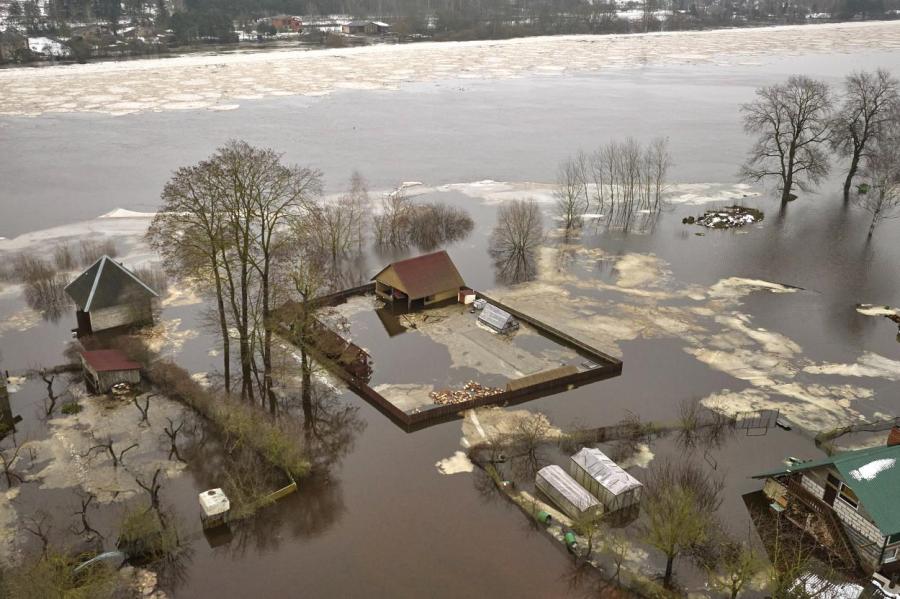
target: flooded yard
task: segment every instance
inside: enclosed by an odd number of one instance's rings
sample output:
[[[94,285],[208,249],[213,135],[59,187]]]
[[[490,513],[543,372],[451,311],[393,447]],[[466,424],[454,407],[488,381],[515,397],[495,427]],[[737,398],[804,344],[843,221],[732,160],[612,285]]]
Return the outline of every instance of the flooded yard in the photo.
[[[324,169],[328,194],[338,194],[349,171],[361,169],[376,196],[404,182],[415,200],[464,207],[476,223],[470,235],[445,246],[468,285],[620,359],[625,365],[621,376],[494,412],[407,433],[326,374],[311,410],[297,399],[297,363],[288,349],[278,384],[284,414],[308,433],[325,468],[300,483],[298,492],[262,511],[225,542],[200,535],[197,493],[221,485],[223,477],[216,439],[204,443],[202,430],[184,440],[186,465],[168,460],[162,428],[184,408],[162,399],[145,427],[138,428],[139,412],[131,404],[111,407],[86,398],[83,413],[46,418],[46,385],[26,372],[62,363],[76,317],[70,304],[52,315],[28,303],[22,284],[0,281],[0,370],[11,371],[11,413],[21,416],[15,441],[34,445],[34,457],[21,462],[27,481],[0,496],[1,556],[36,550],[38,541],[20,527],[40,511],[52,514],[54,534],[64,539],[79,507],[78,492],[90,489],[105,499],[126,495],[134,481],[98,459],[94,473],[53,452],[63,440],[82,453],[95,423],[116,442],[134,428],[144,449],[133,453],[135,468],[167,467],[161,496],[189,531],[192,551],[166,583],[170,596],[203,598],[302,593],[314,596],[567,597],[588,592],[588,583],[574,581],[572,560],[561,544],[547,539],[510,503],[487,487],[464,453],[468,444],[510,425],[509,415],[542,413],[554,431],[613,425],[634,414],[645,422],[675,422],[685,399],[728,414],[774,409],[794,430],[773,427],[757,437],[739,429],[713,446],[685,446],[675,434],[649,440],[623,464],[639,480],[663,458],[688,460],[725,479],[721,516],[735,535],[746,534],[751,523],[741,496],[762,486],[750,476],[780,466],[786,457],[821,457],[811,438],[834,427],[897,416],[900,347],[894,322],[858,311],[857,305],[900,306],[900,221],[888,221],[867,241],[868,214],[840,200],[839,173],[783,209],[766,188],[737,183],[736,171],[751,141],[740,129],[738,105],[751,99],[754,87],[800,71],[835,83],[850,69],[884,67],[900,72],[892,24],[880,24],[871,38],[844,32],[836,39],[787,36],[779,42],[797,50],[787,57],[752,48],[732,52],[714,43],[705,60],[686,58],[691,45],[667,49],[683,58],[660,63],[653,52],[595,72],[536,73],[532,67],[487,80],[484,64],[462,79],[452,61],[406,83],[397,72],[390,89],[337,91],[326,97],[282,97],[258,88],[234,110],[219,112],[158,104],[118,106],[129,115],[49,114],[50,109],[91,110],[91,103],[137,102],[148,89],[103,91],[116,99],[35,99],[40,82],[20,83],[4,92],[15,100],[0,119],[0,138],[9,151],[0,162],[0,261],[22,252],[49,255],[56,244],[91,238],[111,239],[130,268],[158,261],[143,237],[172,169],[201,160],[231,136],[284,151],[286,159]],[[371,296],[360,296],[338,307],[353,341],[373,355],[372,385],[406,411],[431,402],[428,392],[462,386],[471,380],[492,386],[557,366],[580,363],[577,355],[524,326],[507,339],[481,328],[466,307],[455,305],[407,315],[385,315]],[[612,138],[669,136],[675,160],[666,208],[639,231],[620,231],[591,222],[575,237],[564,239],[553,216],[553,182],[559,160]],[[221,379],[221,349],[209,317],[210,299],[174,282],[163,298],[161,319],[146,335],[155,349],[214,387]],[[537,199],[546,230],[534,280],[508,286],[498,276],[487,248],[499,205],[517,198]],[[682,223],[684,218],[737,204],[760,210],[764,219],[727,231]],[[358,265],[364,281],[390,261],[417,254],[417,249],[368,249]],[[705,574],[686,563],[678,578],[690,591],[705,592]],[[643,548],[630,556],[648,570],[661,570],[664,558]],[[95,517],[99,532],[114,537],[119,508]],[[878,442],[878,433],[843,437],[843,447]],[[541,455],[539,464],[564,463],[567,455],[555,448]],[[202,101],[234,103],[238,89]],[[600,61],[606,51],[597,49],[583,60]],[[535,48],[531,65],[547,62]]]

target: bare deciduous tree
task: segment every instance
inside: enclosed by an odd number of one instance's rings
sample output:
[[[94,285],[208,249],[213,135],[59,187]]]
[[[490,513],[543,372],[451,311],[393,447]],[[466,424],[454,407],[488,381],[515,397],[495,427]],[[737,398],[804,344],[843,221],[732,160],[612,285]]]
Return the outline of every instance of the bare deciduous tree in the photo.
[[[170,442],[170,448],[168,457],[171,461],[173,454],[178,461],[184,461],[180,455],[178,448],[177,439],[179,433],[184,425],[185,421],[183,419],[176,427],[174,421],[170,418],[167,417],[168,425],[164,427],[164,431]]]
[[[538,251],[544,237],[542,219],[538,204],[532,199],[526,200],[515,200],[500,207],[497,214],[497,223],[492,232],[489,243],[489,251],[495,263],[499,278],[505,282],[514,283],[530,280],[537,274],[537,265]]]
[[[132,398],[133,403],[137,408],[141,416],[139,423],[149,425],[148,415],[150,406],[150,401],[156,394],[148,393],[141,397],[136,395]],[[143,405],[141,402],[143,399]]]
[[[581,227],[583,215],[587,209],[589,196],[587,196],[586,191],[583,163],[577,159],[573,160],[569,159],[560,165],[557,177],[557,184],[554,193],[556,212],[562,223],[567,238],[572,231]]]
[[[409,229],[409,223],[412,207],[411,199],[404,193],[402,187],[382,197],[380,213],[374,218],[374,225],[375,241],[377,245],[399,248],[406,247],[409,243],[408,233]]]
[[[816,184],[828,173],[828,156],[823,146],[829,140],[832,103],[831,91],[826,83],[803,76],[791,76],[785,83],[762,87],[756,91],[757,99],[741,107],[745,131],[759,136],[740,172],[744,179],[756,182],[773,176],[779,181],[782,205],[794,199],[792,191],[795,186],[805,191],[810,184]]]
[[[865,192],[857,195],[857,203],[873,215],[868,232],[868,237],[871,238],[879,221],[900,217],[900,109],[893,112],[892,119],[881,124],[882,131],[875,143],[871,143],[865,159],[863,172],[869,187]]]
[[[139,446],[139,443],[134,443],[126,447],[117,453],[114,447],[114,442],[109,438],[104,440],[89,448],[85,454],[85,457],[89,457],[94,451],[99,450],[108,454],[112,460],[114,468],[116,468],[123,463],[123,459],[126,452]],[[96,438],[93,439],[97,442]]]
[[[844,202],[849,200],[851,186],[872,143],[877,141],[884,124],[896,107],[900,82],[884,69],[879,69],[873,72],[862,71],[853,73],[847,76],[844,83],[845,93],[842,105],[836,114],[832,124],[831,144],[833,149],[842,156],[849,158],[849,165],[843,187]]]

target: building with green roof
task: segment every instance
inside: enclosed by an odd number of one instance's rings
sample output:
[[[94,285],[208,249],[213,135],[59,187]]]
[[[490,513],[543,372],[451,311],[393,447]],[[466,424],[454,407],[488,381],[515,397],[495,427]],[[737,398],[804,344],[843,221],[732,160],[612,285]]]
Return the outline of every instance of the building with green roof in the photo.
[[[811,514],[824,524],[830,538],[824,544],[847,557],[850,563],[869,573],[879,571],[887,576],[900,573],[900,444],[845,452],[817,460],[802,462],[791,462],[787,467],[753,476],[766,481],[765,493],[773,500],[772,507],[778,511],[797,512]]]

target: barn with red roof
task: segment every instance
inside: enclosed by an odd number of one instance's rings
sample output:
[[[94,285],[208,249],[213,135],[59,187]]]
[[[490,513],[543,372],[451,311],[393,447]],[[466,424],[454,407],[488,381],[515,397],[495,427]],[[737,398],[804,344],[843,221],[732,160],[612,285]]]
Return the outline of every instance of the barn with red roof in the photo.
[[[424,306],[456,298],[460,289],[466,287],[462,277],[446,251],[435,252],[392,263],[384,268],[374,276],[376,295],[392,303],[405,303],[409,309],[419,306]]]

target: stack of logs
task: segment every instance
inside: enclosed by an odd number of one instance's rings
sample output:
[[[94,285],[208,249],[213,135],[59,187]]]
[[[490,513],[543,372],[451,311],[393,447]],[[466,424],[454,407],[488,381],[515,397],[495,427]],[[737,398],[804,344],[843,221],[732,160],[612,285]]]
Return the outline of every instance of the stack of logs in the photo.
[[[502,393],[504,389],[486,386],[470,379],[464,386],[462,390],[447,389],[443,390],[430,392],[429,396],[435,404],[444,405],[457,404],[465,402],[473,399],[477,399]]]

